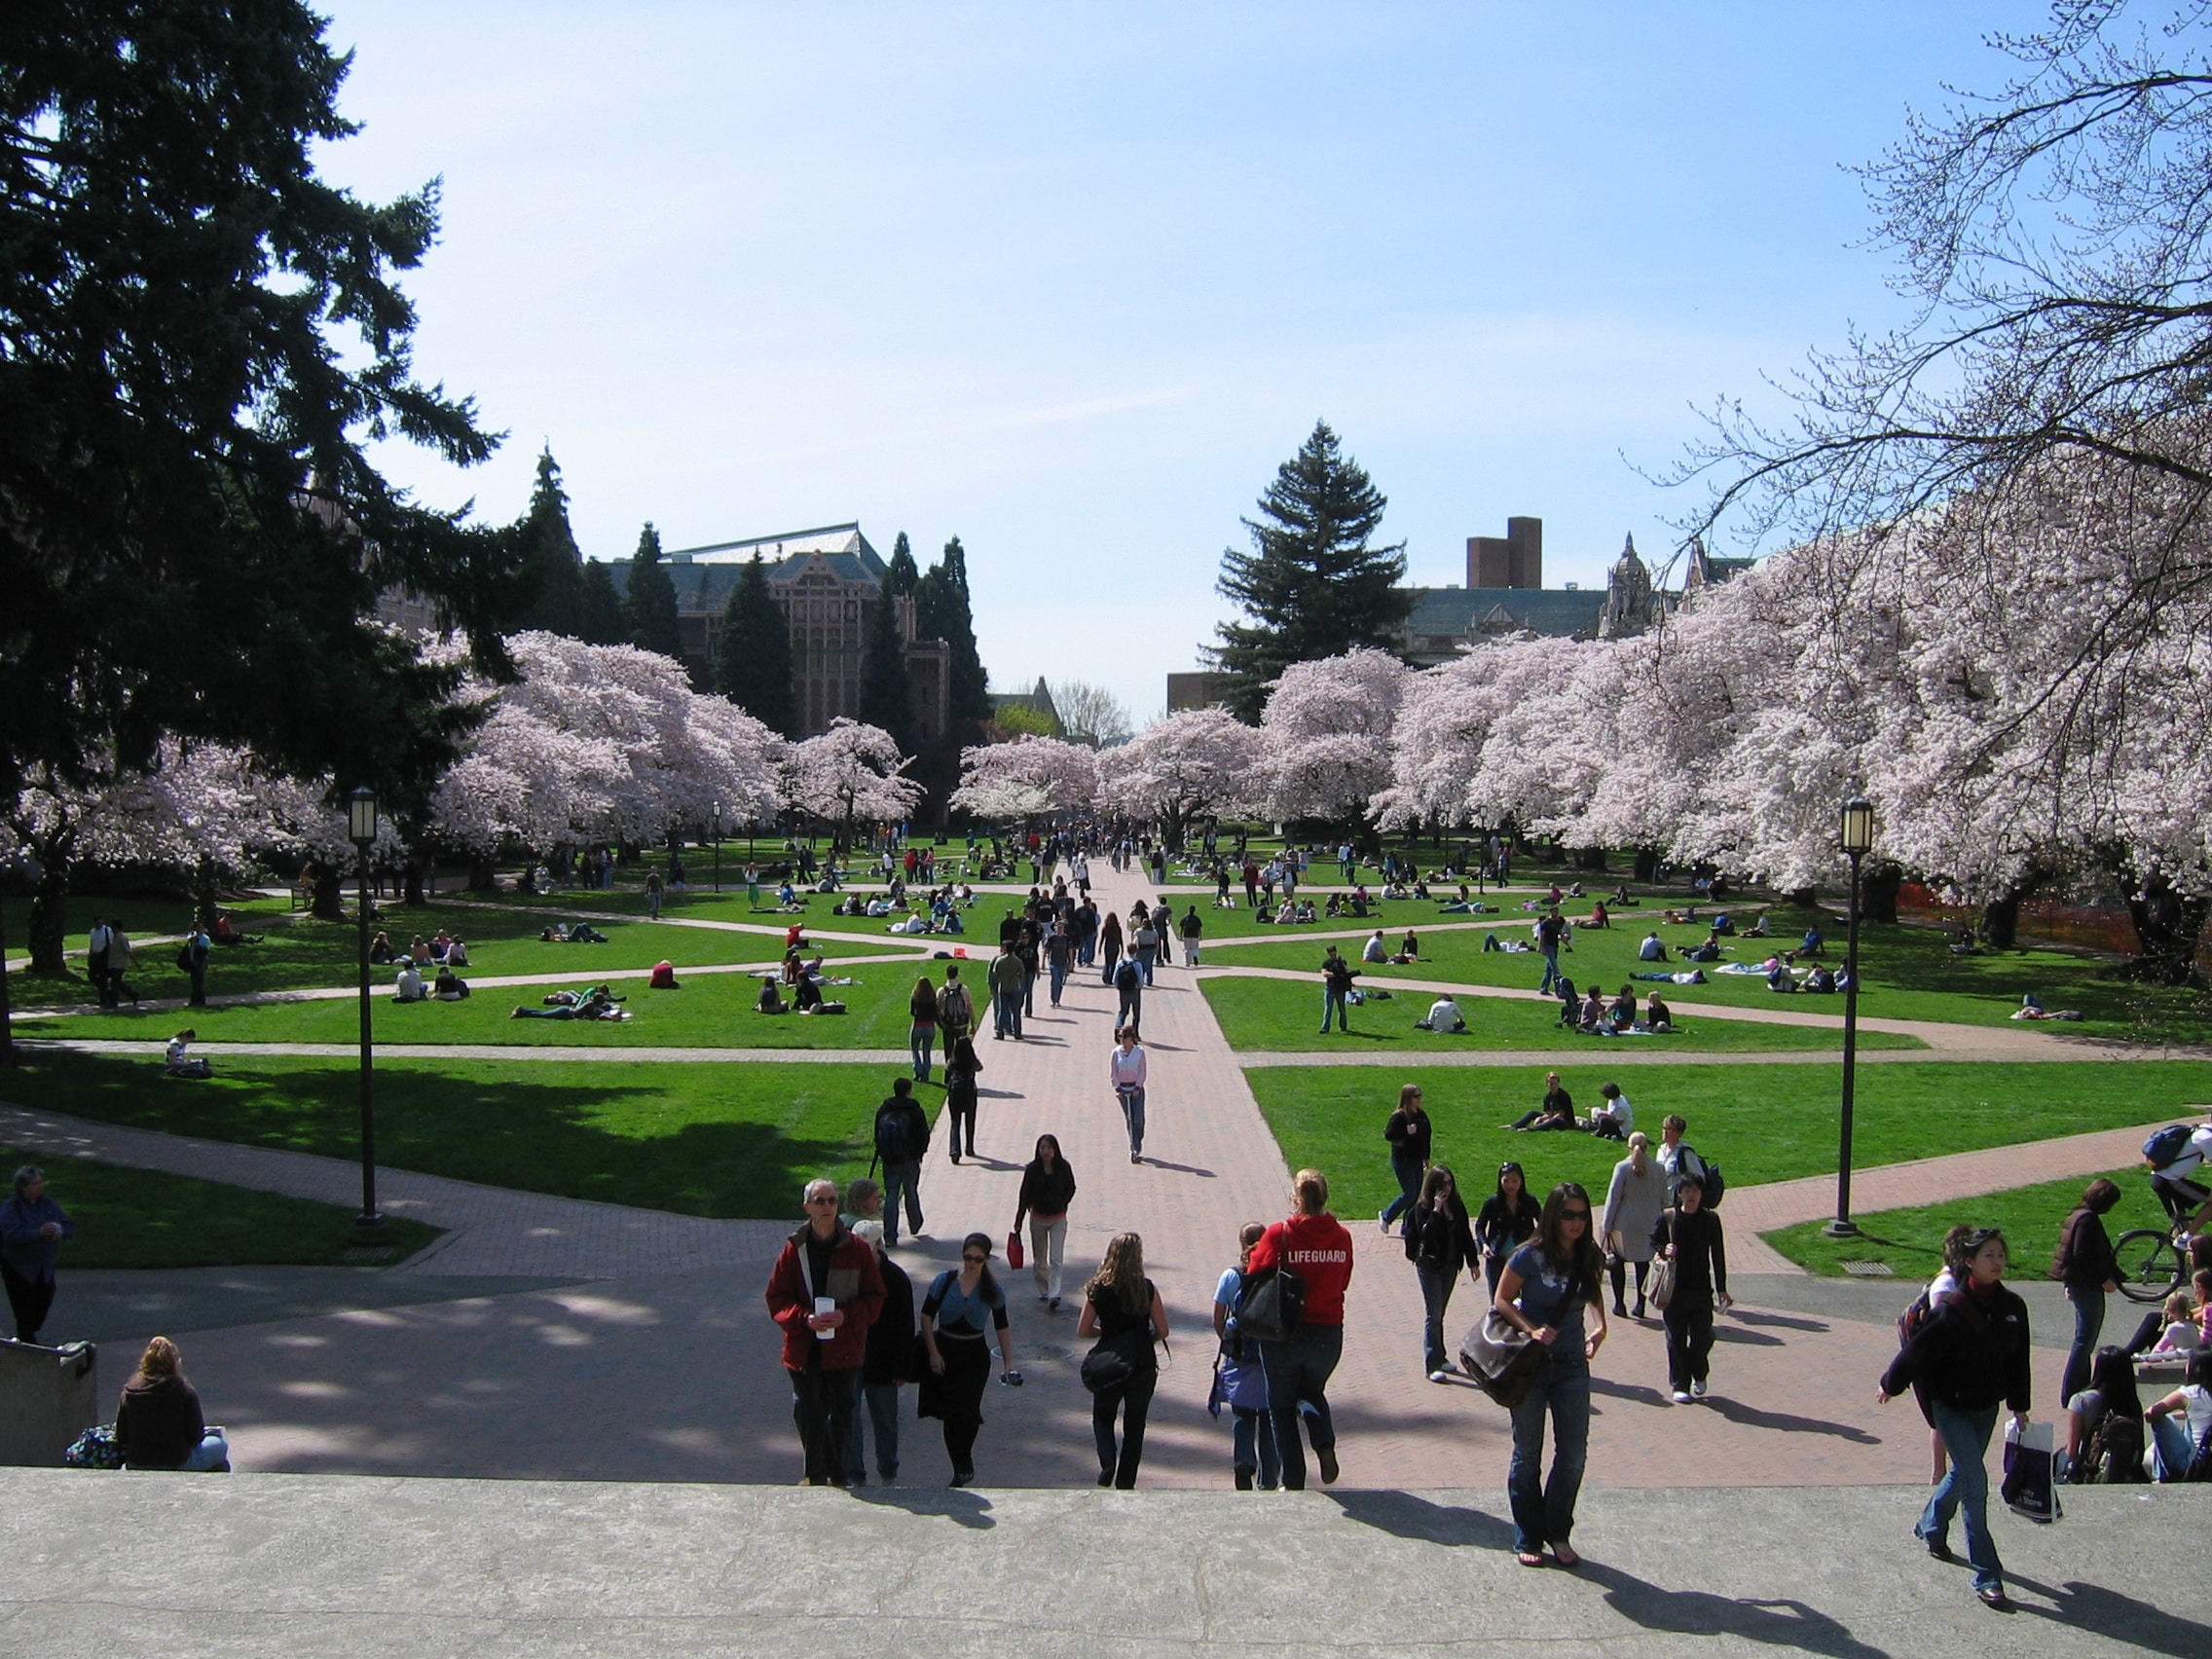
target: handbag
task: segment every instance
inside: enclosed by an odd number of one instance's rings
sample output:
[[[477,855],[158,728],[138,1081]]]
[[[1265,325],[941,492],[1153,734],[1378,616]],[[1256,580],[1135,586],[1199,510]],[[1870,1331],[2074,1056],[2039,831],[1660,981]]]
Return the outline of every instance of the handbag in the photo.
[[[1086,1389],[1094,1394],[1121,1388],[1129,1382],[1136,1373],[1138,1352],[1149,1353],[1152,1339],[1149,1327],[1132,1326],[1112,1337],[1104,1338],[1085,1356],[1080,1368],[1080,1378]]]
[[[1653,1263],[1646,1290],[1647,1299],[1652,1307],[1663,1312],[1668,1309],[1674,1297],[1678,1276],[1677,1262],[1675,1254],[1670,1254]],[[1668,1233],[1670,1249],[1675,1245],[1675,1223],[1670,1219]]]
[[[1010,1231],[1007,1238],[1006,1259],[1010,1270],[1018,1271],[1023,1268],[1025,1260],[1024,1247],[1018,1227]]]
[[[1493,1307],[1462,1340],[1459,1354],[1461,1368],[1492,1400],[1509,1411],[1519,1406],[1534,1374],[1547,1358],[1545,1349]]]
[[[2050,1423],[2030,1423],[2023,1434],[2016,1419],[2008,1424],[2004,1454],[2004,1473],[2001,1495],[2013,1512],[2035,1523],[2047,1524],[2063,1516],[2054,1480],[2054,1431]]]

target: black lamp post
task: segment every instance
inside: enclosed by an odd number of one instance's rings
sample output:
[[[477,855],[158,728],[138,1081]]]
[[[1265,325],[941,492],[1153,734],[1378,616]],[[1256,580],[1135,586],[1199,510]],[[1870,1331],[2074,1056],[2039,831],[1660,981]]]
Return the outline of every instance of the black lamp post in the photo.
[[[359,947],[359,1062],[361,1135],[362,1209],[355,1223],[355,1236],[365,1241],[382,1241],[384,1225],[376,1199],[372,1068],[372,1027],[369,966],[371,901],[370,854],[378,832],[379,805],[374,791],[357,787],[348,798],[349,835],[360,853]]]
[[[714,892],[719,893],[719,854],[721,838],[721,803],[718,800],[712,805],[712,829],[714,847],[713,859],[714,865]]]
[[[1825,1230],[1827,1237],[1857,1237],[1861,1231],[1852,1220],[1850,1191],[1854,1115],[1856,1014],[1860,978],[1858,950],[1861,908],[1861,866],[1873,841],[1874,810],[1868,799],[1855,795],[1841,805],[1839,844],[1851,863],[1846,959],[1847,977],[1841,1098],[1839,1161],[1835,1217]]]

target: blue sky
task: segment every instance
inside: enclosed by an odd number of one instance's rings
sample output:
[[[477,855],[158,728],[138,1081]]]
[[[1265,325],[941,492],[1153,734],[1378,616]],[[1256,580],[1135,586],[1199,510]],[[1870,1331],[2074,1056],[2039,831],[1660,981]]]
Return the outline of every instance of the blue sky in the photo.
[[[443,240],[407,285],[423,311],[417,363],[513,435],[498,460],[462,477],[395,448],[387,468],[429,499],[507,519],[522,510],[541,439],[562,462],[586,554],[623,558],[649,518],[672,547],[858,518],[880,550],[903,528],[926,563],[953,533],[968,547],[982,655],[1000,688],[1072,676],[1109,684],[1143,719],[1226,612],[1212,589],[1220,556],[1275,468],[1324,417],[1383,491],[1417,582],[1462,580],[1464,540],[1524,512],[1545,519],[1547,580],[1600,581],[1625,532],[1662,553],[1687,501],[1637,475],[1677,459],[1715,396],[1778,406],[1763,378],[1899,312],[1851,165],[1872,159],[1949,86],[1994,87],[2005,67],[1979,37],[2040,18],[2033,4],[1510,6],[466,5],[350,0],[332,9],[331,41],[358,53],[343,107],[365,130],[321,156],[326,175],[377,197],[444,176]]]

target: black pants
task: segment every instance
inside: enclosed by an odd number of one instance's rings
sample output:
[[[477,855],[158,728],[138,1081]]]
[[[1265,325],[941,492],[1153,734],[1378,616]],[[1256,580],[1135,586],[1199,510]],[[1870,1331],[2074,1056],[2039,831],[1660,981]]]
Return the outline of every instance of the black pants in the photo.
[[[974,1471],[974,1449],[982,1422],[980,1404],[990,1372],[990,1353],[986,1340],[950,1338],[940,1334],[938,1346],[946,1367],[943,1377],[943,1440],[955,1476],[971,1476]]]
[[[1643,1306],[1650,1264],[1648,1260],[1630,1263],[1616,1257],[1608,1266],[1616,1309],[1623,1304],[1626,1280],[1626,1267],[1634,1265],[1639,1309]]]
[[[1123,1387],[1103,1390],[1093,1396],[1093,1428],[1101,1474],[1120,1490],[1132,1490],[1141,1458],[1148,1412],[1157,1384],[1157,1370],[1149,1369],[1136,1372]],[[1122,1433],[1118,1456],[1116,1441],[1116,1410],[1122,1413]]]
[[[949,1152],[957,1158],[965,1151],[969,1156],[977,1156],[976,1144],[976,1124],[977,1103],[974,1099],[956,1100],[947,1097],[946,1114],[950,1124]]]
[[[813,1363],[803,1370],[787,1369],[793,1390],[793,1415],[804,1452],[805,1476],[810,1482],[845,1486],[855,1393],[853,1373],[849,1370],[830,1371]]]
[[[34,1343],[44,1325],[55,1294],[57,1280],[51,1278],[40,1281],[24,1277],[4,1263],[0,1263],[0,1279],[4,1279],[8,1300],[16,1322],[18,1342]]]
[[[1714,1344],[1714,1312],[1711,1306],[1683,1305],[1677,1302],[1662,1313],[1666,1332],[1670,1388],[1685,1392],[1693,1382],[1702,1383],[1708,1380],[1710,1353]]]

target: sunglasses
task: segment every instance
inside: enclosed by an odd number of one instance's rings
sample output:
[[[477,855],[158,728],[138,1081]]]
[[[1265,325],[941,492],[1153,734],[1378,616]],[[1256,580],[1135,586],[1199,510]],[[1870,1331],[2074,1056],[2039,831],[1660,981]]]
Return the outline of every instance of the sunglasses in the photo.
[[[1561,1212],[1562,1220],[1574,1221],[1587,1223],[1591,1217],[1591,1211],[1586,1209],[1566,1209]]]
[[[980,1255],[964,1255],[962,1259],[965,1264],[972,1265],[982,1265],[987,1262],[988,1257]]]
[[[834,1195],[826,1195],[808,1198],[803,1201],[808,1204],[835,1204],[838,1200]]]

